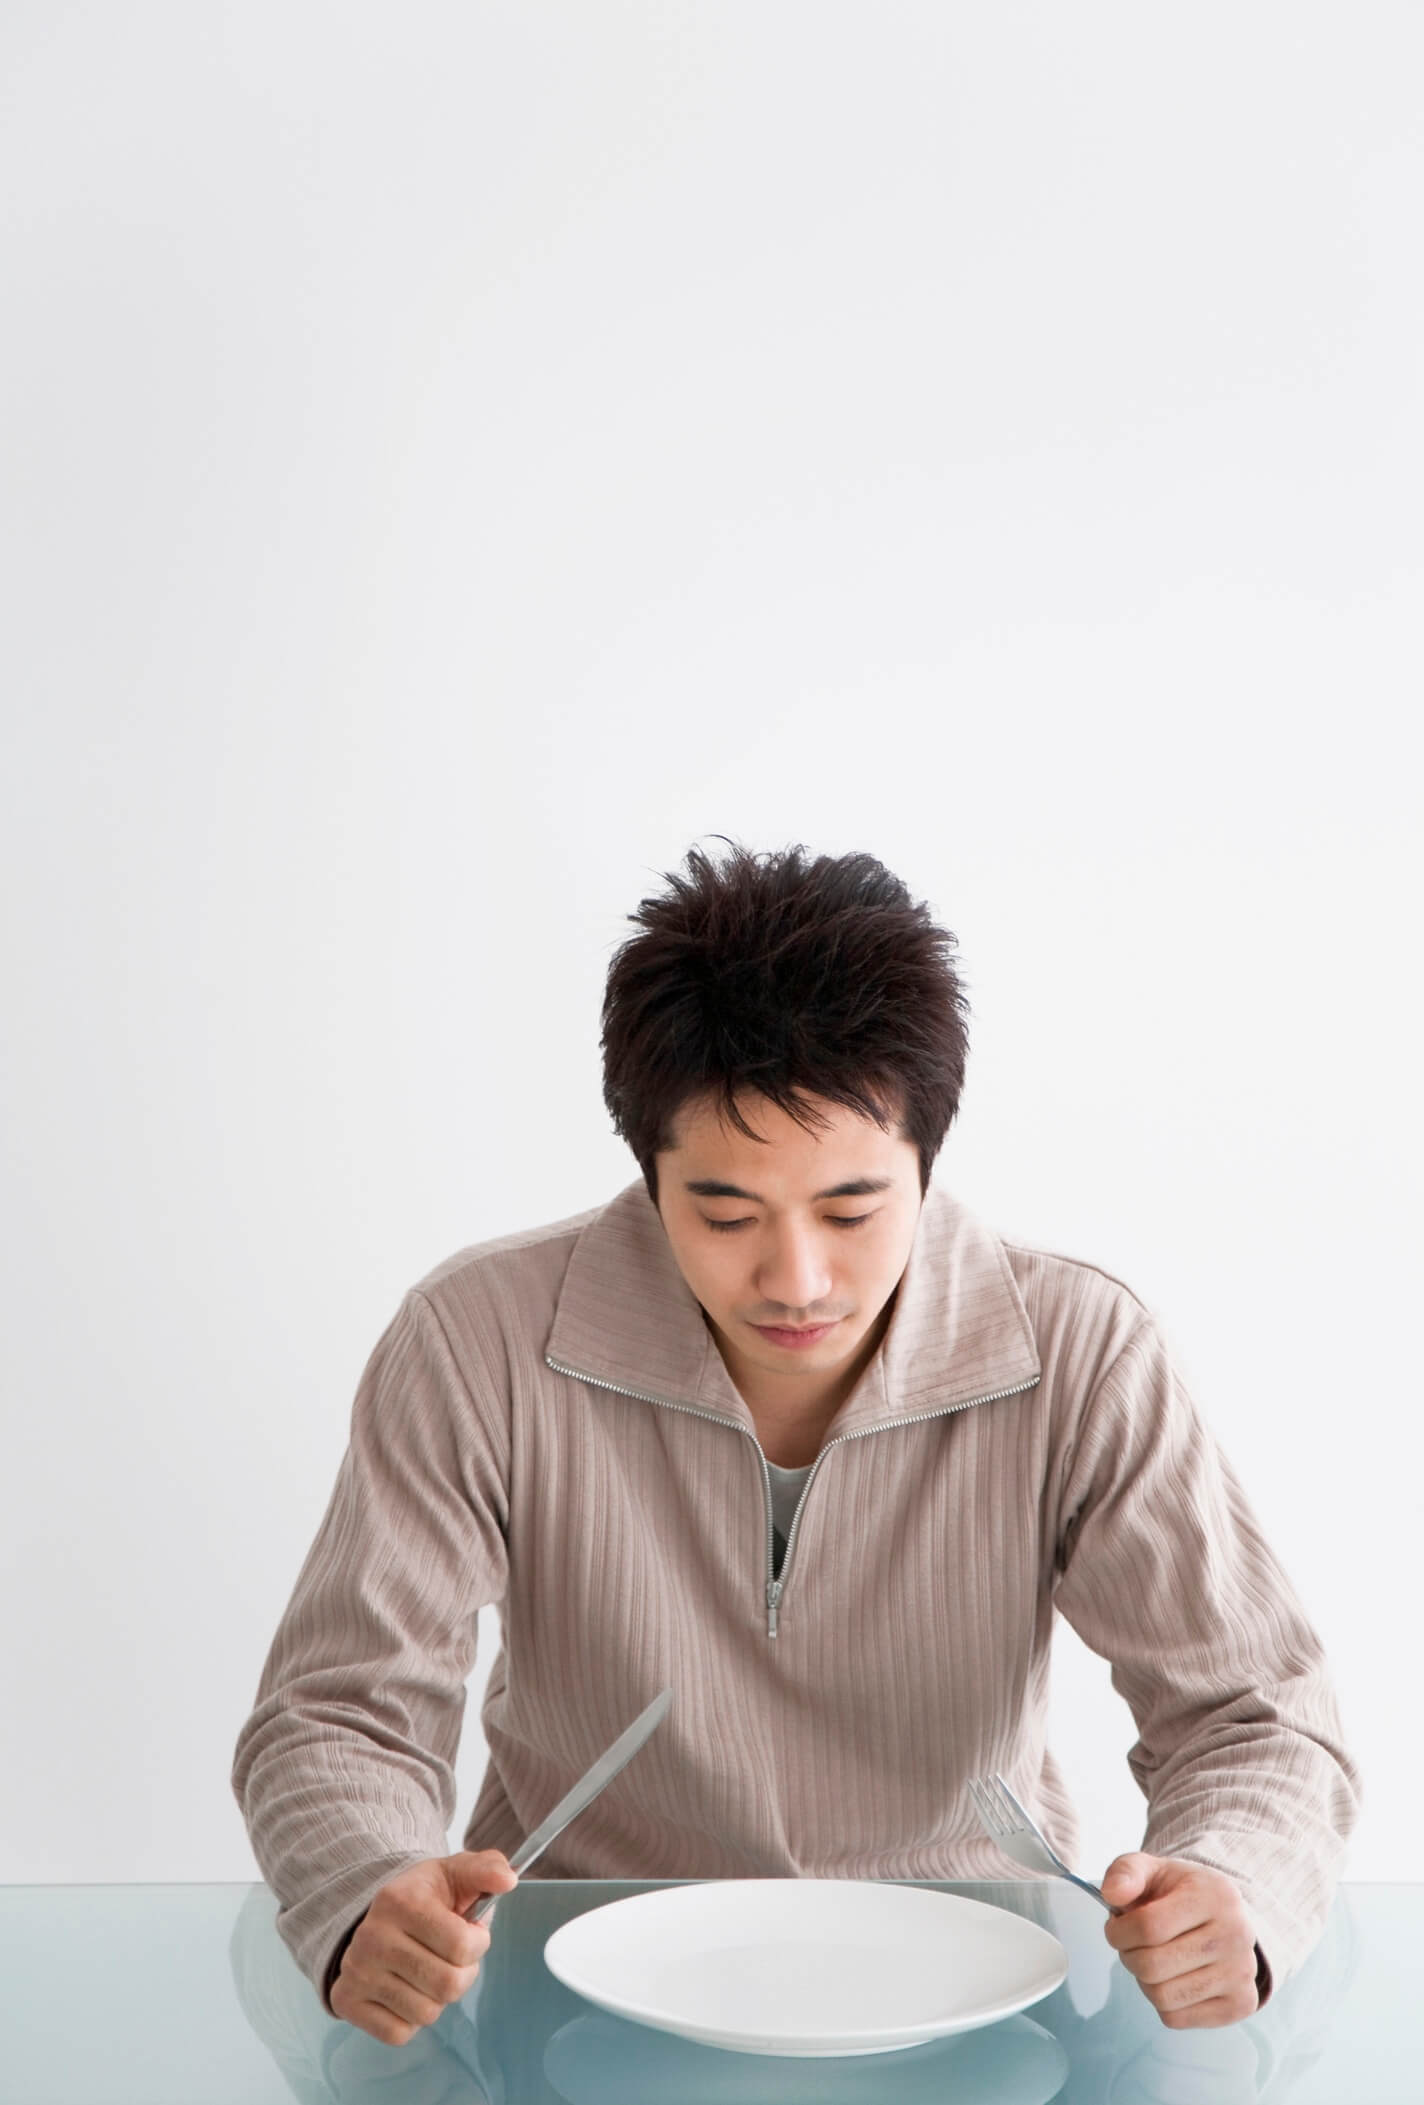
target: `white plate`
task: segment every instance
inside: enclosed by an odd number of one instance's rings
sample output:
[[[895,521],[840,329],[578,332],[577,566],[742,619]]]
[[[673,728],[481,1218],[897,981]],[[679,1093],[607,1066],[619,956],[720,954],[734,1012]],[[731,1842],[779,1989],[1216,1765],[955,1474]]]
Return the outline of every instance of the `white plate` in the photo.
[[[576,1917],[549,1936],[543,1956],[552,1974],[587,2000],[622,2017],[713,2046],[761,2054],[841,2056],[907,2047],[1014,2015],[1053,1991],[1068,1974],[1067,1954],[1058,1939],[1037,1924],[983,1902],[909,1886],[858,1880],[770,1879],[697,1883],[627,1897]]]

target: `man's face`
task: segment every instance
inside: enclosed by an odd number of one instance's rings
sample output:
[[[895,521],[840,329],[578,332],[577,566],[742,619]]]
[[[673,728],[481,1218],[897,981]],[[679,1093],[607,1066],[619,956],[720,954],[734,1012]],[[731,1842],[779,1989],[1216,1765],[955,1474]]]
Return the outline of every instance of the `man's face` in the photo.
[[[751,1140],[720,1119],[707,1099],[685,1107],[674,1122],[675,1145],[655,1155],[659,1213],[681,1272],[714,1326],[729,1370],[740,1389],[790,1403],[831,1386],[878,1343],[877,1322],[905,1269],[921,1207],[918,1152],[912,1143],[841,1106],[808,1099],[826,1123],[809,1132],[763,1097],[739,1097],[737,1108],[762,1139]]]

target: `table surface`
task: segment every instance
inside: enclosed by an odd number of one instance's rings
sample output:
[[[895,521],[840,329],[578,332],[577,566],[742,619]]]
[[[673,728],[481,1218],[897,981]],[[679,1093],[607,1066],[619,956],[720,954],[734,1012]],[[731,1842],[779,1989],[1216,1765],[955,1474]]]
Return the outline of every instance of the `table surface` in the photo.
[[[400,2049],[328,2017],[276,1931],[277,1900],[264,1884],[0,1886],[0,2097],[6,2105],[280,2105],[365,2101],[370,2105],[596,2105],[717,2105],[717,2101],[816,2101],[816,2105],[898,2105],[913,2099],[1010,2105],[1243,2105],[1268,2096],[1273,2105],[1417,2105],[1424,2096],[1424,2057],[1409,2028],[1415,1958],[1424,1948],[1424,1885],[1342,1885],[1320,1944],[1256,2017],[1225,2029],[1169,2031],[1104,1942],[1102,1909],[1063,1881],[909,1882],[1003,1906],[1048,1926],[1068,1950],[1069,1976],[1060,1988],[1014,2019],[894,2054],[826,2060],[755,2056],[704,2047],[602,2013],[559,1983],[543,1965],[543,1944],[558,1925],[591,1908],[675,1881],[542,1881],[530,1874],[499,1905],[490,1949],[471,1994]]]

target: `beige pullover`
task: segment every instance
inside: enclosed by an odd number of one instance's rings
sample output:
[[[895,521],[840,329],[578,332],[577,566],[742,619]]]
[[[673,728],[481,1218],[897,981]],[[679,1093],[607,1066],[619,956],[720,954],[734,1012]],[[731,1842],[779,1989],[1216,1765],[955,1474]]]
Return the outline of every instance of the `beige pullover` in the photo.
[[[770,1481],[754,1427],[640,1180],[599,1210],[458,1252],[409,1291],[372,1353],[353,1404],[350,1443],[237,1741],[232,1781],[285,1941],[328,2005],[330,1971],[376,1891],[405,1864],[448,1854],[457,1746],[480,1609],[498,1603],[503,1630],[481,1713],[490,1757],[462,1846],[507,1853],[666,1683],[674,1703],[645,1749],[544,1855],[534,1876],[612,1879],[799,1876],[963,1880],[1023,1877],[980,1832],[966,1780],[1000,1770],[1068,1862],[1077,1866],[1077,1820],[1044,1737],[1054,1611],[1104,1658],[1137,1726],[1128,1762],[1148,1801],[1142,1849],[1218,1867],[1238,1881],[1275,1982],[1297,1967],[1321,1933],[1360,1797],[1319,1642],[1176,1367],[1160,1323],[1127,1287],[1094,1265],[1005,1241],[932,1182],[882,1344],[826,1432],[774,1579]]]

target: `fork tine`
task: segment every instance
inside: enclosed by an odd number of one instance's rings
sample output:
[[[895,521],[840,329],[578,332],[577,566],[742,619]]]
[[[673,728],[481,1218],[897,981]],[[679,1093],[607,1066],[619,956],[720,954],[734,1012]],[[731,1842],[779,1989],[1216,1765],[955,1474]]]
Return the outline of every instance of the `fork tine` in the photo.
[[[992,1779],[999,1804],[1008,1823],[1005,1832],[1032,1831],[1032,1825],[1027,1814],[1012,1793],[1001,1775],[996,1772]]]
[[[969,1790],[979,1817],[991,1835],[997,1837],[1003,1834],[1005,1830],[998,1802],[988,1787],[988,1779],[969,1779]]]

